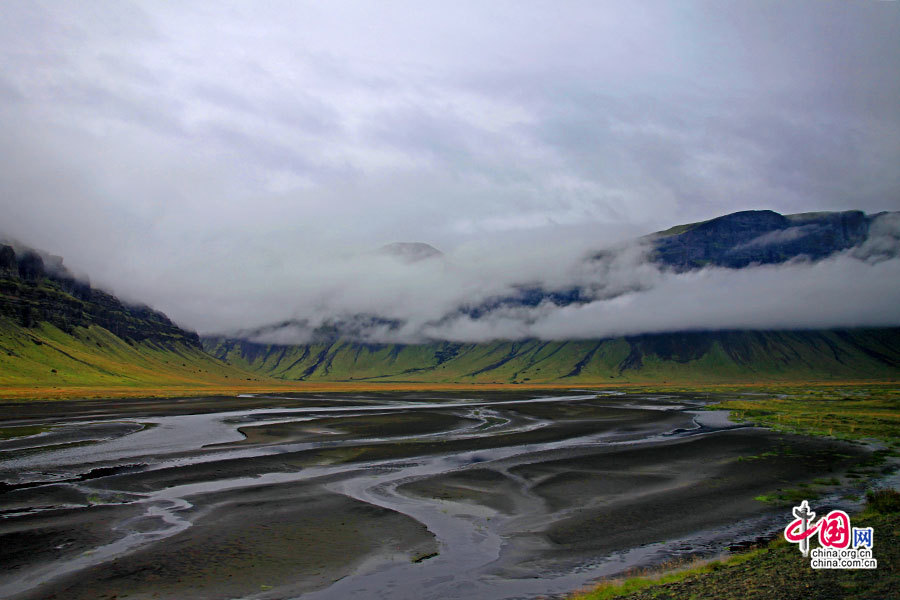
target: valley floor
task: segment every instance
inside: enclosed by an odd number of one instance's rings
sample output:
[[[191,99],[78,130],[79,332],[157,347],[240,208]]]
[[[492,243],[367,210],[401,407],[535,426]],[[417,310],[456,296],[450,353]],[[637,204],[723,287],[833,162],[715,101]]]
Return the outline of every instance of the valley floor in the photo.
[[[797,487],[824,495],[857,483],[854,473],[871,463],[872,450],[858,444],[806,437],[728,422],[723,413],[702,410],[714,399],[705,394],[568,392],[564,394],[468,391],[464,393],[398,392],[230,398],[85,400],[56,403],[28,402],[0,405],[0,558],[8,568],[0,577],[0,595],[19,600],[59,598],[295,598],[310,600],[391,598],[490,599],[564,594],[594,578],[683,556],[716,553],[720,547],[782,527],[783,507],[761,499]]]
[[[755,392],[770,394],[798,388],[829,391],[852,390],[861,388],[890,387],[899,385],[891,381],[796,381],[779,384],[748,381],[696,386],[663,386],[653,383],[634,383],[611,386],[602,382],[577,384],[566,386],[556,383],[537,384],[481,383],[333,382],[290,382],[269,380],[239,384],[217,385],[213,383],[205,384],[157,386],[143,385],[98,386],[0,385],[0,400],[15,401],[139,398],[185,398],[209,396],[231,397],[243,394],[258,394],[365,393],[412,392],[461,392],[504,391],[515,392],[583,389],[592,390],[625,389],[639,391],[714,393]]]

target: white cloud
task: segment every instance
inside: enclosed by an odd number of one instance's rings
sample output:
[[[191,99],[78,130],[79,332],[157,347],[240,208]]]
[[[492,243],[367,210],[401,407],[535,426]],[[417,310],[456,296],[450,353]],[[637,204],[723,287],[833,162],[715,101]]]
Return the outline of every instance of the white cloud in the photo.
[[[652,332],[730,329],[799,329],[896,326],[900,323],[900,289],[896,284],[900,277],[900,260],[888,260],[869,266],[845,254],[815,264],[801,263],[734,270],[716,268],[686,273],[656,272],[654,283],[637,291],[580,305],[558,306],[548,302],[532,309],[499,310],[479,320],[464,316],[424,330],[428,336],[463,341],[485,341],[498,338],[582,339],[612,337]]]
[[[764,247],[769,245],[782,244],[797,240],[811,233],[817,229],[817,225],[804,225],[780,230],[772,231],[761,235],[745,243],[735,246],[735,250],[758,247]]]
[[[640,2],[505,3],[331,2],[202,3],[178,2],[9,3],[0,14],[0,210],[3,232],[66,258],[68,264],[118,294],[149,303],[189,327],[207,331],[244,328],[291,318],[319,320],[360,310],[409,319],[414,334],[462,301],[474,303],[525,282],[559,286],[588,281],[597,297],[663,283],[639,260],[597,275],[578,262],[589,251],[657,229],[748,208],[772,208],[780,212],[856,208],[870,212],[897,208],[900,126],[896,7],[889,3],[821,3],[810,0],[779,5]],[[391,241],[423,240],[448,252],[441,269],[404,268],[358,256]],[[520,332],[522,317],[498,317],[498,331]],[[538,315],[526,318],[526,332],[542,325]]]

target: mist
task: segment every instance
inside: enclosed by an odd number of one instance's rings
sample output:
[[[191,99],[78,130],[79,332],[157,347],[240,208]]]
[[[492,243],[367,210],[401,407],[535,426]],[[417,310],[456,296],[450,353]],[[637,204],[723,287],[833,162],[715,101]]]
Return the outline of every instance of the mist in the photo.
[[[251,332],[262,341],[303,342],[323,323],[365,315],[382,318],[359,335],[370,341],[557,339],[705,328],[792,328],[899,325],[895,223],[882,224],[877,248],[842,254],[821,262],[676,274],[653,265],[640,235],[749,208],[785,212],[858,209],[871,213],[900,208],[900,53],[900,3],[796,1],[792,2],[637,2],[505,3],[333,2],[199,3],[117,2],[9,4],[0,19],[0,233],[64,258],[69,270],[128,301],[146,303],[201,334]],[[588,300],[578,305],[497,306],[475,319],[466,310],[530,287],[584,289]],[[377,252],[381,245],[414,240],[438,247],[443,256],[410,263]],[[800,227],[779,236],[803,236]]]

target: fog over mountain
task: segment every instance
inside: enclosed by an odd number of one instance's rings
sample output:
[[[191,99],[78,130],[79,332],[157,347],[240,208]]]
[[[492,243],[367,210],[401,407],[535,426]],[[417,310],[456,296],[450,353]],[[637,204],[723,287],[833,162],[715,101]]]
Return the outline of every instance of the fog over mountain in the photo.
[[[331,280],[335,285],[328,300],[308,300],[287,321],[229,332],[232,336],[268,343],[302,343],[335,335],[372,342],[485,341],[496,339],[585,339],[653,332],[720,329],[793,329],[898,325],[900,316],[900,212],[873,217],[865,239],[847,242],[844,250],[831,237],[843,227],[822,231],[829,249],[826,256],[816,256],[815,231],[826,229],[820,224],[806,224],[759,234],[749,232],[750,242],[729,243],[729,235],[739,237],[744,233],[730,223],[745,214],[758,223],[771,213],[744,213],[714,220],[723,223],[712,231],[715,260],[703,260],[692,268],[682,267],[678,258],[662,253],[672,238],[687,238],[691,232],[661,238],[650,236],[570,260],[542,261],[539,255],[506,264],[500,257],[442,256],[410,263],[404,256],[364,256],[326,264],[310,278],[314,281]],[[749,265],[736,268],[719,265],[750,248]],[[786,253],[765,259],[767,249]]]
[[[900,209],[900,52],[900,2],[788,2],[420,3],[159,3],[155,2],[11,3],[0,15],[0,233],[64,258],[71,271],[124,298],[146,303],[201,333],[248,331],[268,341],[301,341],[323,325],[355,319],[364,339],[387,340],[591,337],[675,329],[900,325],[896,215],[874,220],[866,242],[822,257],[737,269],[713,264],[684,270],[658,264],[645,234],[746,209],[770,209],[782,214],[859,209],[871,215]],[[802,223],[743,241],[745,251],[809,240],[816,230]],[[503,302],[535,288],[565,295],[578,288],[578,301]]]

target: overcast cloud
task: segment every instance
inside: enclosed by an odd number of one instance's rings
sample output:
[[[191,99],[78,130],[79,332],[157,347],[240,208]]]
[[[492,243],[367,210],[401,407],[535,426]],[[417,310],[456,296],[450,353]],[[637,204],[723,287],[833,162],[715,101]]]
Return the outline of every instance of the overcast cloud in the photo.
[[[240,2],[9,2],[0,13],[0,231],[65,258],[69,267],[119,295],[160,308],[182,325],[208,332],[254,327],[285,319],[324,319],[363,312],[407,320],[406,340],[425,335],[464,339],[534,335],[550,338],[706,327],[898,324],[897,259],[866,263],[847,255],[819,264],[674,276],[646,264],[640,246],[631,246],[612,263],[587,267],[581,259],[591,251],[669,226],[754,207],[786,212],[857,209],[873,212],[900,209],[900,2],[796,0],[789,2]],[[435,320],[458,307],[537,281],[552,286],[592,284],[598,298],[582,307],[542,307],[481,320]],[[371,251],[393,241],[426,241],[446,252],[446,258],[405,265]],[[800,298],[815,300],[816,310],[788,310]]]

